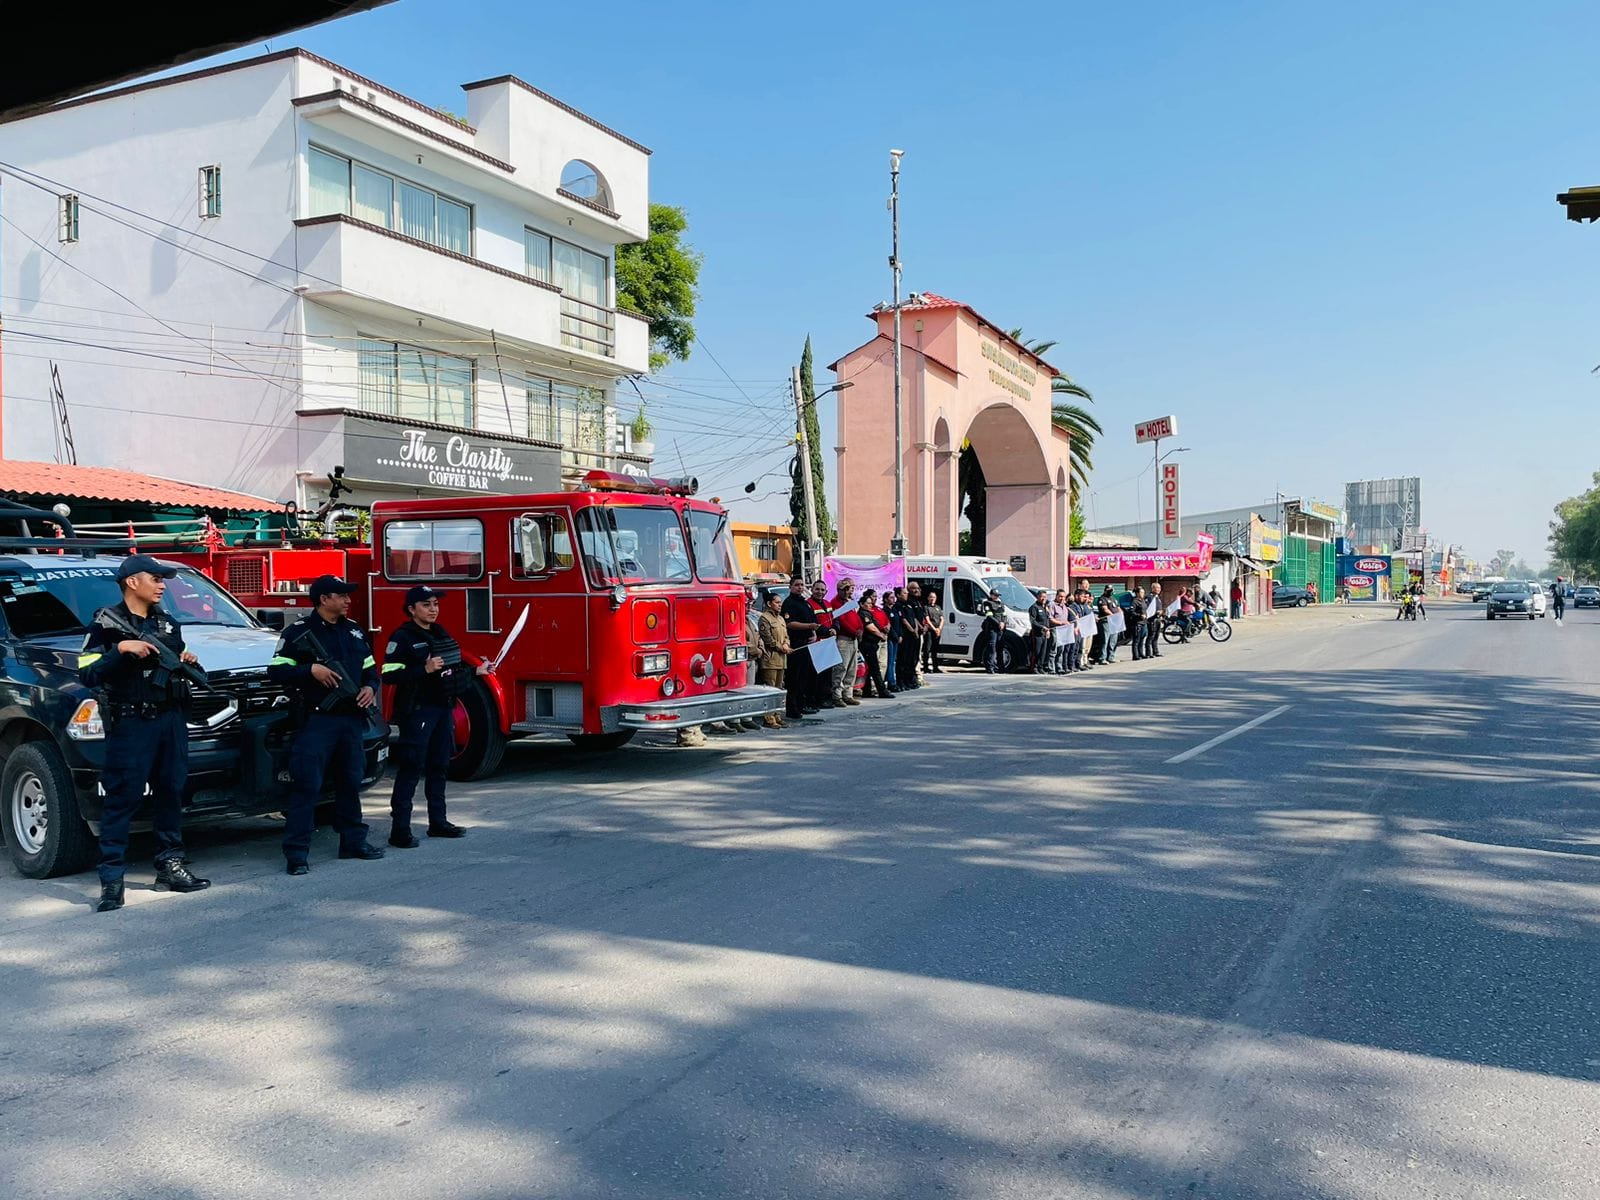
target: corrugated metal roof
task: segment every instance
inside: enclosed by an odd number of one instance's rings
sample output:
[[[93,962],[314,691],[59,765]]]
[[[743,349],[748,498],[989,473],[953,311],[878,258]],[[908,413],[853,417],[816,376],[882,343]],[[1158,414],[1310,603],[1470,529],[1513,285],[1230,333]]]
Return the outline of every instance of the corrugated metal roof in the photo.
[[[0,493],[13,496],[54,500],[85,499],[229,511],[262,512],[280,509],[283,505],[270,499],[110,468],[0,459]]]

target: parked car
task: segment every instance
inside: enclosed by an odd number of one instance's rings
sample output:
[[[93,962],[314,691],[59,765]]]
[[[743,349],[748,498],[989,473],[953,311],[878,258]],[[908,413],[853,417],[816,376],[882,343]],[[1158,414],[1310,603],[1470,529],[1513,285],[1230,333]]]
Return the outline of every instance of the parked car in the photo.
[[[1272,593],[1272,604],[1273,608],[1304,607],[1314,602],[1312,595],[1309,590],[1301,586],[1281,584],[1275,584]]]
[[[1543,592],[1522,581],[1508,581],[1496,584],[1487,599],[1486,619],[1493,620],[1497,617],[1525,617],[1530,620],[1545,617],[1547,603]]]
[[[1591,585],[1577,587],[1573,599],[1574,608],[1593,607],[1600,608],[1600,588]]]

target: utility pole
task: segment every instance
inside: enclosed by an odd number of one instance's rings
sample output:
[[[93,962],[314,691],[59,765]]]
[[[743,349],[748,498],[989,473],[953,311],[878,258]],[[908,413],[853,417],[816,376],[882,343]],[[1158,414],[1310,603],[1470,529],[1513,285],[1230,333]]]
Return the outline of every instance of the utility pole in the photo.
[[[821,554],[820,539],[817,526],[814,485],[799,368],[794,366],[791,370],[791,390],[797,418],[797,436],[805,515],[805,551],[800,571],[808,583],[821,574],[813,569]]]
[[[895,470],[895,499],[894,530],[889,553],[895,557],[903,557],[906,552],[903,515],[905,506],[902,403],[901,268],[899,252],[898,183],[902,150],[890,149],[891,187],[890,207],[892,230],[892,252],[889,260],[893,278],[892,338],[893,344],[893,402]]]

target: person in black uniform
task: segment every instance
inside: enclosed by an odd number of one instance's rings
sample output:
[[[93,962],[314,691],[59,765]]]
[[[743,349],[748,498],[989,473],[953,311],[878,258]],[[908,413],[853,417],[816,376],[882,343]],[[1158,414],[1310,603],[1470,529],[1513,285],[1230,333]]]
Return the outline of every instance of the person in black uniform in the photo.
[[[368,710],[375,704],[379,675],[363,630],[347,617],[353,584],[326,574],[312,583],[308,595],[316,611],[286,627],[278,641],[268,672],[269,679],[289,689],[306,715],[290,753],[291,794],[283,846],[288,875],[305,875],[316,806],[330,771],[335,794],[334,827],[340,837],[339,859],[380,860],[385,851],[366,842],[368,827],[362,820],[360,793],[364,754],[362,740]]]
[[[187,775],[189,682],[161,668],[156,643],[166,646],[188,665],[198,661],[186,648],[180,626],[159,606],[168,580],[178,572],[148,556],[136,554],[124,558],[115,575],[122,591],[122,602],[96,612],[77,660],[83,684],[100,692],[100,713],[106,729],[105,764],[100,777],[105,796],[101,822],[98,872],[101,883],[100,913],[123,907],[125,861],[131,823],[149,784],[157,840],[155,889],[189,893],[209,887],[210,880],[195,876],[185,865],[181,827],[181,802]]]
[[[818,712],[814,699],[817,677],[809,651],[802,649],[817,639],[821,630],[820,619],[813,609],[805,593],[804,579],[798,576],[791,579],[789,596],[783,602],[781,613],[786,623],[791,647],[786,670],[786,715],[793,720]]]
[[[1035,601],[1028,611],[1030,626],[1030,647],[1033,674],[1044,674],[1047,670],[1047,653],[1050,647],[1051,627],[1048,611],[1048,592],[1044,589],[1037,589],[1034,594]]]
[[[463,663],[459,645],[438,622],[440,593],[422,584],[408,589],[404,606],[411,619],[388,637],[381,674],[383,683],[396,687],[391,715],[401,731],[395,750],[396,774],[391,800],[392,827],[387,842],[396,848],[416,848],[420,843],[411,830],[413,799],[419,779],[423,779],[428,813],[428,837],[459,838],[466,832],[446,817],[446,775],[454,749],[453,705],[471,684],[474,671]],[[477,675],[488,675],[491,665],[483,662],[475,670]]]

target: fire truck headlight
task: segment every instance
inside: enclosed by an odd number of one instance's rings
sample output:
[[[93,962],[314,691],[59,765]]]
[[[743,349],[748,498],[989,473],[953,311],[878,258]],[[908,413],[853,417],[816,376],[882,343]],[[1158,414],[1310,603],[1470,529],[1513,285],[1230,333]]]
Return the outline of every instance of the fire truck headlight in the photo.
[[[625,587],[619,583],[613,587],[610,596],[610,601],[613,609],[620,609],[627,597],[627,593]]]
[[[661,690],[663,695],[669,697],[676,695],[681,689],[681,682],[674,678],[665,678],[661,684]]]
[[[638,655],[636,661],[637,673],[643,676],[659,675],[666,674],[670,668],[670,657],[668,653],[649,653]]]
[[[743,644],[731,645],[725,646],[725,663],[730,664],[741,663],[747,661],[747,646]]]
[[[104,727],[98,708],[98,702],[93,699],[86,699],[79,704],[69,721],[66,731],[69,737],[74,740],[98,740],[104,738]]]

